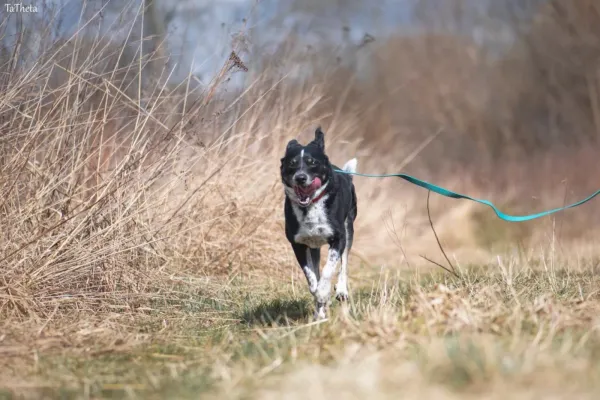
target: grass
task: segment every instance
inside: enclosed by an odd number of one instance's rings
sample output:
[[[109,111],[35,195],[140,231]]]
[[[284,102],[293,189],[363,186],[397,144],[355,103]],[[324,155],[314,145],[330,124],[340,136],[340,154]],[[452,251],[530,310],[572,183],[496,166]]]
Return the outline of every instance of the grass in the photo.
[[[145,315],[129,312],[130,334],[150,336],[139,344],[115,338],[112,346],[77,343],[77,333],[57,335],[71,345],[15,353],[4,359],[3,386],[16,396],[62,398],[198,398],[257,398],[281,396],[299,397],[309,393],[317,397],[336,392],[340,397],[367,396],[387,398],[401,391],[409,396],[435,398],[482,397],[501,398],[503,386],[516,398],[529,398],[533,395],[586,398],[600,393],[598,384],[600,339],[595,328],[600,301],[597,289],[600,279],[592,265],[576,269],[566,266],[552,273],[536,267],[512,266],[509,271],[494,265],[463,270],[458,278],[431,272],[382,277],[382,283],[372,287],[356,287],[347,305],[333,304],[331,318],[324,322],[312,322],[312,302],[305,288],[294,288],[285,280],[269,283],[250,277],[238,279],[217,301],[206,301],[192,285],[169,303],[156,303]],[[92,343],[106,340],[107,331],[89,332]],[[210,321],[203,319],[207,315],[219,315]],[[353,280],[363,272],[355,268]]]

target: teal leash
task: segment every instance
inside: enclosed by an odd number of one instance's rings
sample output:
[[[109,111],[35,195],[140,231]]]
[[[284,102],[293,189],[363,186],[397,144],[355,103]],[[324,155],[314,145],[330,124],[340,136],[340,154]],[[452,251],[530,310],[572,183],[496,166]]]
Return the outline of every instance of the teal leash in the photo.
[[[508,215],[500,211],[494,204],[489,201],[475,198],[455,192],[449,190],[408,175],[400,173],[386,174],[365,174],[340,170],[336,168],[336,172],[352,175],[373,178],[399,177],[413,184],[421,187],[446,197],[457,199],[467,199],[491,207],[497,216],[501,219],[510,222],[521,222],[528,221],[543,217],[565,210],[579,206],[588,202],[600,194],[600,190],[580,201],[569,205],[534,214],[519,216]]]

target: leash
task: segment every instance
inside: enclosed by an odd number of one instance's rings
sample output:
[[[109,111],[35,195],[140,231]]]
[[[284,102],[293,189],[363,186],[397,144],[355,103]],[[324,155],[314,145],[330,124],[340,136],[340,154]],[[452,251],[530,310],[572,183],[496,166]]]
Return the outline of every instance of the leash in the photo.
[[[600,194],[600,190],[580,201],[569,205],[534,214],[519,216],[508,215],[500,211],[494,204],[489,201],[475,198],[455,192],[408,175],[400,173],[384,174],[365,174],[345,171],[335,168],[335,172],[351,175],[373,178],[378,178],[397,177],[405,180],[413,184],[421,187],[446,197],[457,199],[467,199],[491,207],[497,216],[504,221],[513,222],[521,222],[528,221],[543,217],[565,210],[579,206],[588,202]]]

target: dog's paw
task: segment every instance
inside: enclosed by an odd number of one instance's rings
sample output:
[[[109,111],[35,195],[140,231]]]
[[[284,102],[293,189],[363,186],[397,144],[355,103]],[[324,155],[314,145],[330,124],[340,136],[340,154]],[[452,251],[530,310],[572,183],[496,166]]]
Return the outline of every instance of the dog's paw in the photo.
[[[348,296],[348,291],[346,286],[338,283],[335,287],[336,296],[336,300],[337,300],[341,302],[345,302],[348,300],[349,294]]]
[[[331,291],[331,285],[330,283],[325,281],[321,281],[318,285],[315,295],[317,302],[321,304],[326,304],[328,303]]]
[[[322,320],[327,318],[326,312],[326,308],[324,304],[318,304],[315,312],[313,317],[315,321],[317,321]]]
[[[348,298],[348,293],[342,292],[337,292],[336,295],[336,300],[340,302],[347,302]]]

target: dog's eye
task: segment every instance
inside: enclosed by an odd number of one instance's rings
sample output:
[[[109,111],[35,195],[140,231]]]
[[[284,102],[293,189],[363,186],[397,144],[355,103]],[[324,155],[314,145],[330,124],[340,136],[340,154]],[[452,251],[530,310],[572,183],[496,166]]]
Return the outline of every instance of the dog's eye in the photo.
[[[310,158],[307,158],[306,161],[307,164],[310,165],[314,165],[315,163],[314,159]]]
[[[296,166],[298,162],[297,159],[294,159],[290,160],[288,164],[290,167],[294,167]]]

